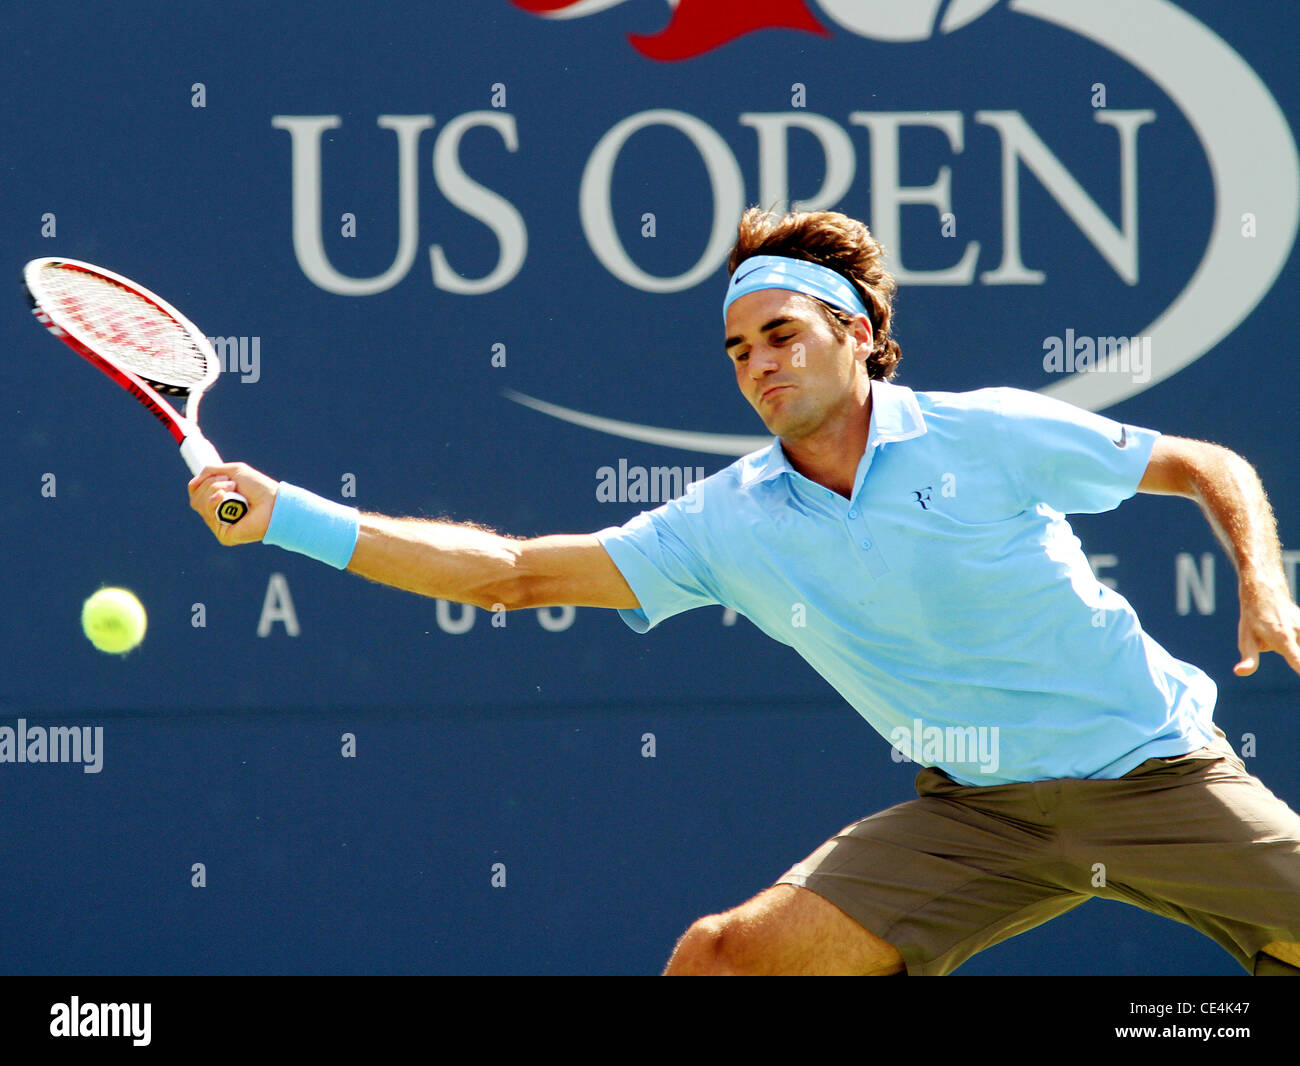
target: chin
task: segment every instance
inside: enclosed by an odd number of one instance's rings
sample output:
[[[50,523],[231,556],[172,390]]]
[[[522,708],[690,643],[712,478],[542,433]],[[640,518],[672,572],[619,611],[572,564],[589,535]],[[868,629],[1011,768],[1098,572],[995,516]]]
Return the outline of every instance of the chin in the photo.
[[[756,408],[758,414],[769,432],[774,435],[781,436],[798,427],[801,422],[798,412],[787,405],[778,404],[774,406],[760,404]]]

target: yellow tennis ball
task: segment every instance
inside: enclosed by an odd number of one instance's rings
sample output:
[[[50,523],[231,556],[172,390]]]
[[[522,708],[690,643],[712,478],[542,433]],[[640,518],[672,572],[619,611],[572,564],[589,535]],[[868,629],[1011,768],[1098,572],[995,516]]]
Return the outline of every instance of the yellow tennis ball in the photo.
[[[133,650],[144,638],[147,622],[145,608],[132,592],[124,588],[106,587],[100,589],[85,601],[82,611],[82,625],[86,636],[98,650],[113,654],[122,654]]]

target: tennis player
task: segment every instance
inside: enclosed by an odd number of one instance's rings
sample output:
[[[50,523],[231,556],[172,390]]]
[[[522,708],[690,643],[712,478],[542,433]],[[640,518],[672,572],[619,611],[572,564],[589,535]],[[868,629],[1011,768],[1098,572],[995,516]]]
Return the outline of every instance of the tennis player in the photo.
[[[1228,449],[1119,423],[1028,391],[998,387],[965,393],[917,392],[893,383],[901,352],[891,333],[893,282],[865,225],[834,212],[771,215],[752,208],[741,220],[723,311],[725,347],[739,388],[777,440],[699,483],[686,496],[594,534],[515,539],[477,526],[363,514],[237,463],[208,468],[190,483],[191,504],[225,545],[261,540],[415,593],[492,608],[569,604],[613,608],[639,633],[693,606],[725,604],[804,656],[871,725],[920,766],[916,797],[846,827],[749,902],[693,923],[675,947],[667,974],[948,974],[975,953],[1097,897],[1124,901],[1200,929],[1255,975],[1300,975],[1300,818],[1248,772],[1212,719],[1217,687],[1200,669],[1176,659],[1146,633],[1127,600],[1097,580],[1064,515],[1109,511],[1136,492],[1184,496],[1199,503],[1240,575],[1239,677],[1255,672],[1262,652],[1275,651],[1300,673],[1300,611],[1288,592],[1273,515],[1253,467]],[[242,492],[252,509],[237,526],[219,526],[212,512],[222,490]]]

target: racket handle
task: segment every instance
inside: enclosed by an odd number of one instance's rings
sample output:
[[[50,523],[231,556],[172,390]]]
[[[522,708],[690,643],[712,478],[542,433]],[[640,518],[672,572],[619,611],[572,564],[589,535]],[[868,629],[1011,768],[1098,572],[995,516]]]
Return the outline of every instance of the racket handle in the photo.
[[[181,454],[192,474],[198,475],[205,467],[220,465],[223,461],[213,445],[197,431],[187,436],[180,446]],[[215,511],[216,516],[223,524],[232,525],[242,519],[249,509],[247,501],[241,494],[233,492],[223,492],[222,498]]]

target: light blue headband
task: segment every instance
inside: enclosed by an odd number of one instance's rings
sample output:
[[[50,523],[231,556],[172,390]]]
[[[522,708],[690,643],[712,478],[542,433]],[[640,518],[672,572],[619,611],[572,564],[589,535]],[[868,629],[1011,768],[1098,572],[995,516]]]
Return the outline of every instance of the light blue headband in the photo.
[[[723,305],[724,323],[728,308],[736,299],[751,292],[773,288],[790,290],[814,297],[850,313],[870,316],[855,287],[836,271],[812,262],[778,256],[763,255],[752,257],[743,261],[732,276]]]

